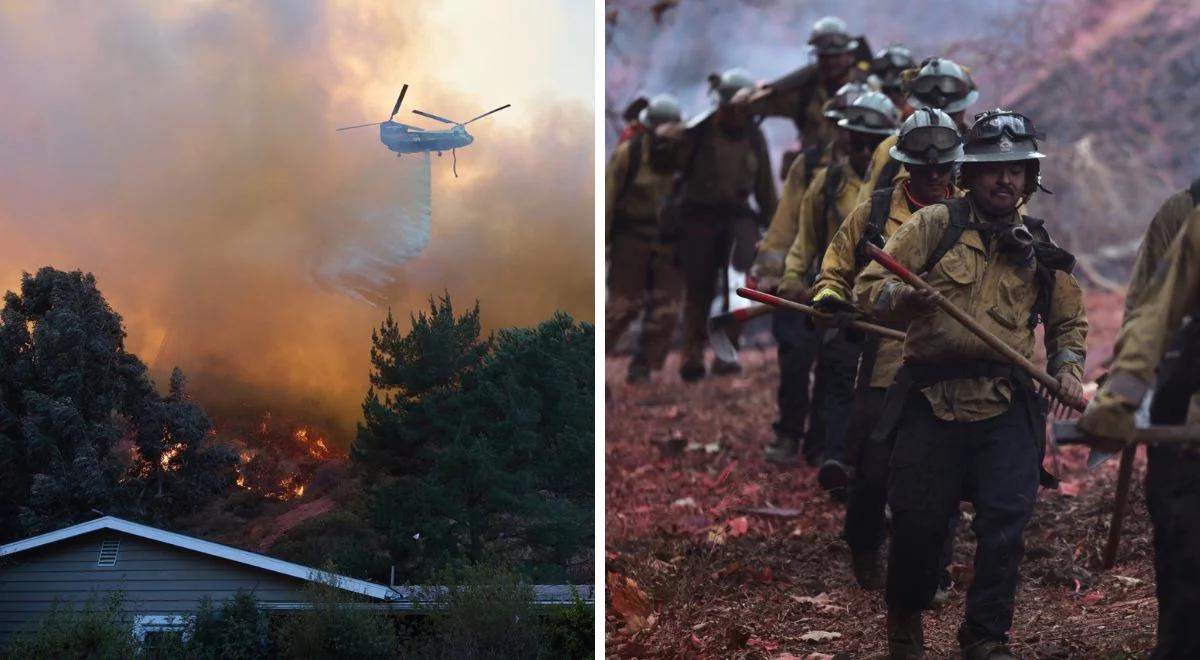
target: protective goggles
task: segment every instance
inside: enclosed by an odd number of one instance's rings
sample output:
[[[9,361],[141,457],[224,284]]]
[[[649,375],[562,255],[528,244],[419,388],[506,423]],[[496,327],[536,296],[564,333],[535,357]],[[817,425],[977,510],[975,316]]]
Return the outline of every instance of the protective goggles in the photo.
[[[830,33],[817,36],[812,38],[809,43],[819,53],[834,53],[845,52],[851,50],[855,47],[855,40],[847,34]]]
[[[841,112],[848,127],[859,126],[874,129],[894,129],[895,123],[891,117],[871,108],[856,105],[852,105]]]
[[[878,73],[882,73],[894,70],[901,70],[913,67],[916,63],[911,56],[901,49],[885,49],[876,54],[872,61],[871,66],[872,71]]]
[[[962,143],[961,138],[957,131],[953,128],[945,126],[921,126],[909,130],[898,138],[897,147],[904,152],[912,154],[925,154],[931,147],[939,152],[946,152],[954,149]]]
[[[916,77],[910,84],[909,88],[911,93],[921,96],[927,96],[938,92],[946,98],[955,98],[964,96],[970,91],[967,83],[961,79],[946,75],[927,75]]]
[[[1014,112],[984,112],[976,115],[975,122],[970,130],[969,137],[970,141],[984,141],[997,140],[1006,133],[1010,139],[1018,140],[1025,139],[1040,139],[1044,136],[1037,132],[1031,121],[1026,117]]]

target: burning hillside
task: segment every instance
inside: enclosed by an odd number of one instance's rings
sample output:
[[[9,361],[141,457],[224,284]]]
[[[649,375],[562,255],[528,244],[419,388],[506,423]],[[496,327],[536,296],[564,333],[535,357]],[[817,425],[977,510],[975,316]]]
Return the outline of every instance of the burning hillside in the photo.
[[[237,487],[266,499],[284,501],[302,497],[315,471],[325,463],[345,460],[345,452],[331,449],[325,432],[313,426],[278,419],[269,412],[265,412],[258,419],[218,420],[216,434],[219,439],[238,448]]]

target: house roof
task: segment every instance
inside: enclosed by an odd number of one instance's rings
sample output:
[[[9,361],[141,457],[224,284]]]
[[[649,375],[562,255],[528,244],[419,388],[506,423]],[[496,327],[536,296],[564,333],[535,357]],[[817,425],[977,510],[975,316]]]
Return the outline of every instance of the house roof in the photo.
[[[172,546],[307,581],[334,585],[344,590],[368,597],[395,604],[404,609],[428,598],[421,596],[431,588],[435,593],[438,587],[413,587],[409,586],[392,588],[367,581],[348,577],[270,557],[264,555],[110,516],[96,519],[0,546],[0,559],[8,556],[100,530],[113,530]],[[570,585],[534,585],[535,602],[545,605],[570,603],[575,598]],[[589,603],[593,601],[592,587],[582,584],[577,589],[580,598]]]

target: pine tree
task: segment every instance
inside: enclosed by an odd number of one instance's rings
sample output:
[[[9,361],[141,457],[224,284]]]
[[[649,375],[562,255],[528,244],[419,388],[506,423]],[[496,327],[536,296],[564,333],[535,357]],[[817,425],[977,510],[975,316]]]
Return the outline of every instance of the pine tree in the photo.
[[[139,358],[125,351],[121,318],[104,300],[91,274],[59,271],[48,267],[23,276],[20,293],[7,292],[0,315],[0,538],[10,538],[55,528],[95,516],[93,509],[130,515],[150,515],[165,508],[144,505],[132,494],[143,492],[164,454],[164,433],[183,442],[195,467],[186,473],[191,482],[204,481],[196,472],[221,472],[221,461],[201,460],[210,422],[184,392],[182,374],[178,374],[178,386],[169,397],[159,397]],[[130,436],[138,452],[129,470],[130,456],[115,453],[119,441]],[[194,497],[196,487],[184,491]]]
[[[593,328],[560,314],[536,328],[504,330],[495,338],[480,339],[479,306],[458,319],[448,296],[430,302],[430,313],[413,317],[411,330],[403,335],[390,314],[373,337],[371,388],[364,402],[364,418],[351,454],[365,469],[364,487],[375,526],[388,538],[393,556],[415,579],[448,562],[476,563],[499,555],[560,565],[591,544],[593,413]]]

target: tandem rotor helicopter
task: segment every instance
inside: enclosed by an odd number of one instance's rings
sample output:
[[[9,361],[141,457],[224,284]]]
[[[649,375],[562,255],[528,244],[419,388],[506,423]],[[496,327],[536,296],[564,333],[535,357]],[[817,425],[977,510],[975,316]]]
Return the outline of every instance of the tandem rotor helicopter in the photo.
[[[376,125],[380,126],[380,141],[399,156],[408,153],[436,152],[440,157],[445,150],[450,150],[454,160],[453,169],[456,178],[456,149],[470,145],[475,139],[466,131],[466,125],[511,106],[506,104],[461,123],[419,110],[411,111],[415,114],[447,124],[453,125],[450,129],[430,130],[394,121],[394,117],[400,109],[409,85],[404,84],[388,120],[339,128],[335,131],[340,131]]]

